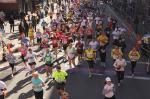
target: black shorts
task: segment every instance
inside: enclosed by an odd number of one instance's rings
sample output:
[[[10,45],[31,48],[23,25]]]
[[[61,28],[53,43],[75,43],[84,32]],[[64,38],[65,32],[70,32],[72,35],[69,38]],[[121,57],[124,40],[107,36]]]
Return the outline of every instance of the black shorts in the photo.
[[[23,62],[26,62],[25,56],[21,55],[21,58]]]
[[[92,60],[87,60],[87,62],[89,66],[89,68],[94,68],[94,61]]]
[[[41,43],[42,39],[41,38],[37,38],[37,43]]]
[[[92,35],[87,35],[87,39],[92,39]]]
[[[56,88],[59,90],[64,90],[65,88],[65,83],[63,81],[62,83],[58,83],[56,84]]]
[[[34,62],[31,63],[29,63],[30,66],[35,65],[37,64]]]
[[[65,52],[68,46],[68,44],[63,44],[63,49]]]
[[[77,49],[77,54],[78,54],[82,55],[83,53],[83,49]]]
[[[10,67],[13,68],[14,68],[15,64],[16,63],[9,63]]]
[[[45,66],[52,67],[54,65],[51,63],[45,63]]]

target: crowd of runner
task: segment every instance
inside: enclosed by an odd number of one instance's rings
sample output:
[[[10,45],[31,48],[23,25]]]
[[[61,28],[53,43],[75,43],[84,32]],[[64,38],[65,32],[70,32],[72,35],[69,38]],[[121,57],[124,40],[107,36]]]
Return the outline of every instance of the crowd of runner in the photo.
[[[89,73],[89,77],[92,77],[92,72],[94,72],[94,64],[98,61],[100,61],[100,66],[106,67],[107,53],[107,47],[112,45],[111,55],[114,62],[113,66],[117,76],[118,85],[119,87],[124,78],[124,74],[126,65],[127,65],[126,60],[124,57],[126,45],[125,34],[129,31],[123,27],[119,26],[117,20],[113,17],[104,13],[102,13],[105,7],[104,5],[100,9],[97,5],[98,8],[91,6],[94,4],[90,3],[81,2],[78,0],[70,0],[72,1],[66,0],[64,1],[58,0],[57,5],[57,14],[55,11],[54,3],[48,4],[43,7],[44,10],[40,12],[36,11],[30,15],[26,15],[21,21],[19,27],[19,32],[20,34],[18,38],[19,40],[20,38],[21,46],[16,50],[21,53],[21,59],[24,64],[24,68],[28,68],[29,65],[32,71],[29,71],[29,75],[32,73],[33,78],[32,79],[33,88],[36,99],[43,99],[43,88],[45,85],[44,81],[40,78],[36,70],[37,60],[40,56],[40,61],[44,62],[45,70],[47,78],[52,78],[55,83],[56,81],[59,95],[60,95],[61,99],[68,99],[69,96],[67,92],[65,92],[65,84],[68,76],[70,72],[68,73],[62,70],[59,64],[59,62],[55,61],[59,58],[58,55],[60,51],[64,53],[64,57],[69,63],[69,70],[74,68],[79,69],[79,65],[84,61],[88,65]],[[9,45],[2,43],[3,47],[5,48],[4,51],[5,58],[8,62],[12,70],[12,77],[14,76],[16,63],[17,59],[12,49],[7,46]],[[105,99],[115,99],[114,89],[114,85],[111,80],[111,78],[107,77],[103,92]],[[129,53],[129,58],[131,61],[132,68],[131,69],[131,74],[134,78],[134,68],[136,67],[136,63],[141,56],[136,45]],[[5,94],[6,86],[3,82],[0,82],[0,94],[0,99],[4,99]],[[33,51],[32,47],[38,46],[41,51],[40,55]],[[50,23],[49,23],[44,20],[44,17],[49,17]],[[37,24],[41,24],[42,28],[37,28]],[[12,24],[10,28],[14,30]],[[52,70],[56,67],[56,71]],[[77,58],[78,62],[74,60]],[[9,31],[12,32],[12,30]]]

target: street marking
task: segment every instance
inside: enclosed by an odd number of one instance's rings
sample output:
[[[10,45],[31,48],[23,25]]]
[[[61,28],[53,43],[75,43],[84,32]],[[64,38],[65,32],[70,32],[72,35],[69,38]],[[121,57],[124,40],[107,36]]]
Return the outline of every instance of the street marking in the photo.
[[[150,78],[146,77],[142,77],[136,76],[135,77],[129,76],[125,76],[125,78],[133,79],[140,80],[150,80]]]
[[[150,62],[136,62],[139,64],[145,64],[149,65],[150,63]],[[130,61],[126,61],[128,63],[132,63]]]
[[[103,76],[104,74],[92,73],[90,74],[92,75]]]
[[[133,76],[135,77],[129,76],[125,76],[125,78],[130,79],[143,80],[150,80],[150,78],[149,77],[145,77]],[[98,76],[103,76],[105,74],[92,73],[90,74]]]

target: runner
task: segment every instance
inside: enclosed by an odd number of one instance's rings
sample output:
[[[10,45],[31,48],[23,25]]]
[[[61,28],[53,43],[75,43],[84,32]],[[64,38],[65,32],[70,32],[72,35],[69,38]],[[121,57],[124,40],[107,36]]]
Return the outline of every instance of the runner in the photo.
[[[82,61],[83,52],[84,48],[83,50],[84,46],[83,40],[82,42],[80,38],[79,37],[77,42],[76,42],[75,46],[77,50],[78,59],[79,63]]]
[[[62,35],[61,41],[62,41],[63,48],[65,56],[66,57],[67,56],[67,52],[66,52],[69,42],[69,37],[66,35]]]
[[[0,99],[5,99],[5,96],[7,96],[7,92],[5,91],[7,91],[6,84],[2,81],[0,79]]]
[[[131,69],[132,77],[134,77],[134,70],[136,66],[136,64],[140,57],[140,54],[138,50],[134,47],[129,53],[129,57],[131,62]]]
[[[38,72],[35,72],[31,75],[33,76],[31,80],[32,84],[32,87],[34,91],[35,99],[43,99],[43,95],[44,91],[43,93],[43,88],[45,85],[42,79],[39,77]]]
[[[28,48],[22,43],[21,44],[21,48],[20,46],[19,50],[21,53],[21,58],[24,64],[25,64],[25,69],[27,67],[26,58]]]
[[[51,66],[53,66],[52,61],[53,63],[53,57],[49,49],[47,47],[46,52],[43,58],[45,63],[46,71],[47,77],[51,76],[53,67]]]
[[[14,67],[16,62],[16,58],[13,53],[11,50],[10,52],[6,54],[6,60],[8,61],[10,68],[11,66],[12,72],[11,76],[13,77],[14,75]]]
[[[123,54],[121,50],[118,46],[115,46],[115,48],[113,48],[111,52],[111,56],[112,56],[115,62],[116,58],[117,60],[119,56],[123,56]]]
[[[106,47],[106,46],[108,43],[108,38],[104,32],[103,32],[98,36],[97,40],[99,41],[100,46],[102,46]]]
[[[53,50],[57,60],[58,49],[59,45],[58,44],[59,42],[57,41],[59,41],[57,37],[55,35],[52,39],[52,50]]]
[[[27,56],[28,63],[30,67],[32,72],[34,72],[36,63],[35,57],[36,59],[36,55],[32,50],[32,49],[27,50],[30,52],[28,52],[26,58]]]
[[[53,78],[56,82],[56,87],[59,95],[61,96],[62,92],[64,92],[65,88],[66,80],[68,76],[67,72],[66,72],[60,69],[62,68],[59,66],[58,66],[56,67],[57,71],[53,72],[52,75]]]
[[[99,43],[98,45],[98,43],[96,39],[95,41],[94,37],[89,43],[89,47],[90,45],[92,49],[96,51],[97,51]]]
[[[115,70],[117,75],[118,82],[118,86],[120,86],[120,81],[123,81],[124,79],[124,74],[126,63],[125,58],[124,60],[120,54],[117,60],[116,58],[116,61],[114,63]]]
[[[92,77],[91,72],[92,72],[94,67],[94,63],[96,60],[96,52],[93,48],[92,49],[90,45],[86,51],[85,49],[84,55],[86,59],[86,61],[88,64],[89,73],[89,77]]]
[[[37,29],[36,35],[37,43],[39,46],[41,44],[42,38],[42,32],[41,34],[40,29]]]
[[[76,51],[74,47],[73,48],[72,43],[70,43],[69,46],[68,45],[66,52],[67,50],[67,54],[69,63],[70,69],[72,69],[72,65],[71,64],[75,65],[73,66],[76,67],[75,60]]]
[[[92,27],[88,27],[86,31],[87,38],[87,42],[90,42],[88,41],[92,40],[92,35],[94,31],[93,31]]]
[[[64,91],[63,93],[62,91],[61,99],[69,99],[69,94],[68,93]]]
[[[28,31],[29,41],[30,39],[29,44],[30,46],[34,45],[34,31],[32,25],[30,23],[29,28],[29,33]]]
[[[105,84],[103,90],[103,95],[106,97],[103,99],[115,99],[115,88],[113,87],[115,87],[113,83],[112,82],[110,77],[106,77],[105,82]]]

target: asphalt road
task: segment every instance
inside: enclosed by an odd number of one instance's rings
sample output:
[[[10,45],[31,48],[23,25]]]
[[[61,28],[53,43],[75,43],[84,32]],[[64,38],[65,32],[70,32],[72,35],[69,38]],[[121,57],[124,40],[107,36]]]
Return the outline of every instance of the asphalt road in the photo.
[[[83,73],[81,70],[70,75],[68,78],[66,86],[66,91],[70,94],[70,98],[68,99],[102,99],[104,98],[102,94],[102,90],[104,85],[104,80],[105,76],[104,75],[98,76],[99,75],[95,75],[91,78],[88,78],[88,74]],[[150,84],[150,80],[141,80],[126,78],[123,83],[122,83],[120,87],[117,87],[116,85],[116,98],[119,99],[150,99],[150,95],[149,93],[150,89],[149,82]],[[56,90],[55,88],[52,94],[50,99],[59,99],[59,98],[56,92]],[[112,76],[114,83],[116,82],[115,76]]]

